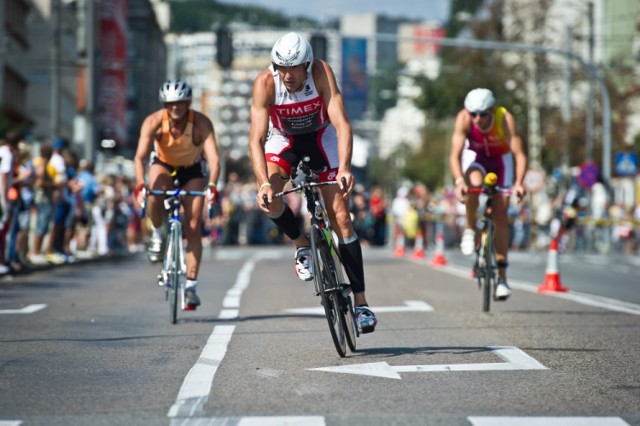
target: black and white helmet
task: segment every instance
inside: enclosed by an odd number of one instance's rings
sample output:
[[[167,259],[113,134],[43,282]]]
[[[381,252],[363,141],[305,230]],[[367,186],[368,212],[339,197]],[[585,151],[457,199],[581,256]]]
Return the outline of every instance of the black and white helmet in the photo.
[[[297,33],[290,32],[280,38],[274,45],[271,52],[271,58],[274,68],[278,66],[294,66],[302,64],[306,64],[307,71],[310,72],[314,58],[312,48],[309,42]]]
[[[181,80],[167,80],[161,87],[159,91],[159,101],[163,103],[169,102],[173,102],[186,101],[192,100],[192,90],[190,86],[185,82]]]

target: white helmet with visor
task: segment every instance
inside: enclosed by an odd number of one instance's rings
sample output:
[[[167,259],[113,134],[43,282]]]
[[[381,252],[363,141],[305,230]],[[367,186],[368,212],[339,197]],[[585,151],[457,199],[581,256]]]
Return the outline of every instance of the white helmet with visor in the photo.
[[[477,88],[470,91],[467,95],[464,102],[465,109],[472,113],[477,113],[485,111],[491,108],[495,105],[495,98],[491,90],[483,88]]]
[[[159,101],[163,103],[172,102],[187,101],[192,100],[192,90],[190,86],[185,82],[181,80],[167,80],[162,86],[159,91]]]
[[[310,72],[314,58],[312,48],[309,42],[297,33],[290,32],[280,38],[274,45],[271,52],[271,60],[275,69],[278,66],[288,67],[302,64],[306,64],[307,71]]]

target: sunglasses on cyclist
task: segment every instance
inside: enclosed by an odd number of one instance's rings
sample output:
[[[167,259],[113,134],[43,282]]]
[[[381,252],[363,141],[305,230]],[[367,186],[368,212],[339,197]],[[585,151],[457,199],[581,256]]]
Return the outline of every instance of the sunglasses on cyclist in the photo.
[[[490,111],[486,110],[482,111],[470,112],[470,115],[475,118],[475,117],[480,116],[480,117],[484,117],[490,114]]]

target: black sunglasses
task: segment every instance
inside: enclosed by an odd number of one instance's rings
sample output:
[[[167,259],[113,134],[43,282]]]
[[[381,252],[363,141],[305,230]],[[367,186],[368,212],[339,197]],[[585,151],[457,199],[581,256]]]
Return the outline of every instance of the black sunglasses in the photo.
[[[478,117],[476,116],[484,117],[488,115],[489,115],[490,112],[486,110],[484,111],[474,112],[470,112],[470,115],[473,117]]]

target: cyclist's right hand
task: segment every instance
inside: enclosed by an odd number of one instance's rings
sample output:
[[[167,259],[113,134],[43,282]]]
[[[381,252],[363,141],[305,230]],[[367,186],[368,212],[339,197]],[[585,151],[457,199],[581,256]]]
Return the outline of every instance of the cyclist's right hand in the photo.
[[[145,184],[140,182],[134,191],[134,197],[137,203],[142,207],[145,203],[146,199],[146,195]]]
[[[466,184],[466,182],[462,182],[456,186],[454,190],[456,198],[463,204],[465,200],[465,196],[468,190],[468,188]]]
[[[256,200],[259,208],[265,213],[269,213],[269,204],[272,200],[273,192],[271,185],[267,183],[263,183],[258,190],[256,196]]]

